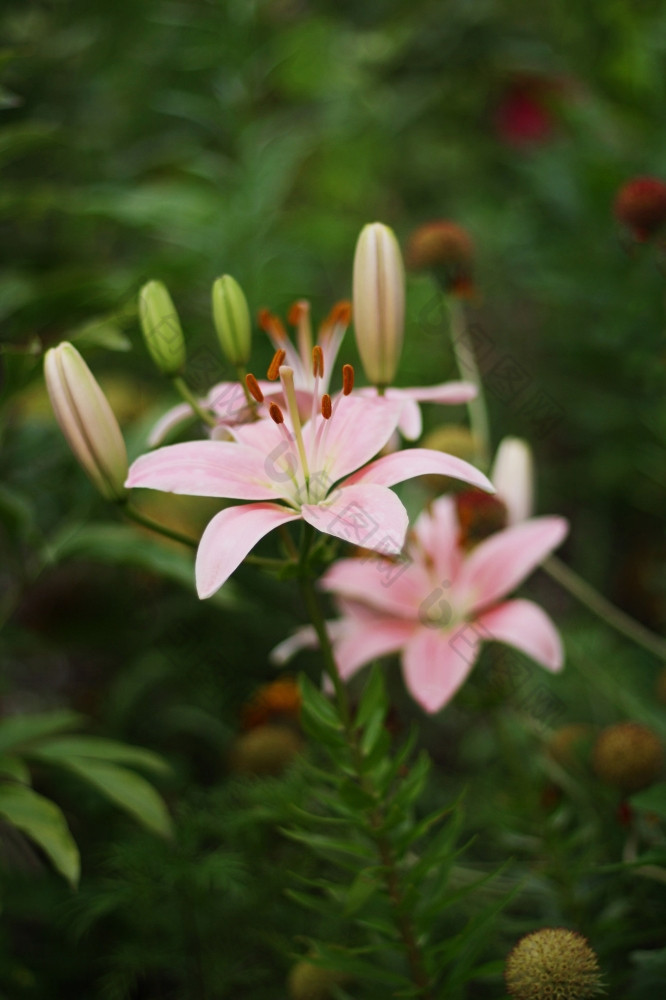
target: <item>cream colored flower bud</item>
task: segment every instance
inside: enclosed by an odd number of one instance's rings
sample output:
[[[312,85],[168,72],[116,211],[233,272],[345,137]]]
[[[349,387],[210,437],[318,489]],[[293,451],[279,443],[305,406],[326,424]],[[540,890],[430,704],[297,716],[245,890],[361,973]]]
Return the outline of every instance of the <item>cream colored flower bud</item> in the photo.
[[[125,445],[118,423],[104,394],[82,357],[72,344],[64,342],[46,353],[44,367],[47,388],[56,418],[74,454],[100,493],[107,499],[115,501],[122,500],[126,495],[124,484],[127,477],[128,463]]]
[[[223,353],[232,364],[243,367],[249,360],[251,349],[251,321],[247,301],[241,287],[231,275],[223,275],[214,282],[212,292],[212,304],[214,324]]]
[[[357,346],[366,375],[373,384],[384,387],[392,383],[397,368],[403,343],[405,302],[405,283],[404,268],[400,248],[394,233],[390,228],[380,223],[372,223],[363,228],[357,242],[353,270],[353,316]]]
[[[150,281],[141,288],[139,299],[139,313],[143,336],[154,363],[163,374],[172,377],[180,374],[185,366],[186,355],[184,338],[179,318],[169,293],[164,284],[158,281]]]
[[[531,449],[527,442],[515,437],[507,437],[502,440],[498,448],[490,478],[497,491],[497,495],[503,500],[507,508],[510,524],[518,523],[530,517],[534,506],[534,467]]]

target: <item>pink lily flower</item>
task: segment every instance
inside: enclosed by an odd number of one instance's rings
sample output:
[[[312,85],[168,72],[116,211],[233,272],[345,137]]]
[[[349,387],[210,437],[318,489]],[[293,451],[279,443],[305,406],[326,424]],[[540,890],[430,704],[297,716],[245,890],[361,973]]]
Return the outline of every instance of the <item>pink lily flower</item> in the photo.
[[[560,637],[550,617],[537,605],[525,599],[503,599],[564,539],[569,525],[561,517],[537,517],[500,531],[467,552],[458,544],[460,531],[453,500],[445,496],[434,503],[431,512],[422,512],[415,525],[405,561],[345,559],[335,563],[323,577],[323,588],[339,597],[344,617],[335,624],[333,638],[336,658],[342,678],[347,678],[376,657],[401,651],[405,682],[412,696],[428,713],[436,712],[453,697],[468,675],[484,641],[499,641],[519,649],[550,671],[558,671],[564,662]],[[284,650],[278,647],[277,660],[314,639],[304,631],[299,639],[288,639]]]
[[[353,384],[353,368],[345,365],[343,391],[334,402],[324,393],[318,409],[313,403],[311,417],[304,425],[300,419],[292,369],[282,364],[283,350],[275,356],[268,375],[279,373],[287,409],[287,419],[277,403],[270,403],[271,420],[244,425],[236,430],[237,441],[203,441],[171,445],[139,458],[130,468],[127,485],[185,494],[254,501],[246,505],[229,507],[215,516],[204,531],[197,554],[195,571],[198,594],[204,599],[217,591],[260,539],[274,528],[301,519],[323,532],[392,555],[402,550],[408,525],[408,515],[401,501],[388,487],[421,474],[438,473],[458,478],[492,492],[490,481],[474,467],[457,458],[427,449],[411,449],[367,462],[383,448],[398,423],[402,407],[400,400],[370,400],[350,395]],[[321,349],[313,348],[315,383],[321,377],[323,366]]]
[[[247,422],[256,420],[257,416],[268,418],[268,406],[258,409],[249,405],[245,391],[239,381],[219,383],[211,387],[206,395],[198,400],[203,409],[211,411],[217,417],[218,425],[212,431],[213,436],[223,439],[233,437],[232,429]],[[184,402],[171,408],[158,420],[149,433],[148,440],[149,447],[158,447],[171,432],[194,416],[191,406]],[[266,381],[259,381],[259,385],[266,397],[281,394],[281,387]]]
[[[452,381],[431,386],[403,388],[389,387],[384,390],[384,398],[403,400],[404,406],[397,428],[403,438],[410,441],[418,439],[422,433],[422,418],[419,404],[426,402],[449,405],[465,404],[476,396],[478,389],[471,383],[460,381]],[[377,390],[373,387],[359,389],[360,394],[372,398],[377,398]]]

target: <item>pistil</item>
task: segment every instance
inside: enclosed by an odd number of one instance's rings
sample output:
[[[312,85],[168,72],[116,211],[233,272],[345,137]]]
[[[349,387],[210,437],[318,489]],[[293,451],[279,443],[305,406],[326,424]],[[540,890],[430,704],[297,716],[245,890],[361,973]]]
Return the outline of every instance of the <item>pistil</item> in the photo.
[[[285,397],[299,454],[307,491],[310,475],[305,448],[303,440],[301,423],[294,385],[294,376],[293,369],[282,364],[279,368],[279,374]]]

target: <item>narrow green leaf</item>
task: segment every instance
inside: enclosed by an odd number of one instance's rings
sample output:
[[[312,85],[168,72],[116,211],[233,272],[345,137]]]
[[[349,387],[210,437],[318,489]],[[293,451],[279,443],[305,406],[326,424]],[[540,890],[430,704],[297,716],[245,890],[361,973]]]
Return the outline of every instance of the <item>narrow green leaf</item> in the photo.
[[[4,755],[0,757],[0,777],[6,777],[22,784],[31,785],[31,780],[30,771],[25,763],[21,758]]]
[[[136,819],[149,830],[162,836],[170,836],[172,832],[172,824],[164,802],[152,785],[142,777],[129,770],[108,762],[84,758],[69,757],[61,759],[60,763],[95,787],[107,798]]]
[[[25,751],[27,756],[62,764],[71,757],[81,757],[134,766],[159,774],[169,774],[171,769],[168,764],[158,755],[147,749],[133,746],[109,739],[75,735],[70,737],[60,737],[44,742]]]
[[[66,709],[51,712],[26,715],[9,716],[0,721],[0,753],[17,750],[53,734],[74,728],[83,722],[83,716]]]
[[[345,916],[349,917],[356,913],[382,886],[380,881],[375,873],[375,869],[364,869],[357,876],[347,892],[346,902],[344,911]]]
[[[306,675],[301,675],[299,683],[302,701],[302,710],[304,714],[316,720],[319,724],[335,731],[342,732],[343,726],[338,714],[332,702],[321,693]]]
[[[662,819],[666,819],[666,783],[660,783],[652,786],[631,796],[629,800],[630,805],[637,809],[651,812],[658,816]]]
[[[0,815],[34,841],[47,855],[58,872],[66,878],[73,887],[77,885],[80,873],[80,859],[77,846],[68,828],[64,815],[57,805],[24,785],[4,783],[0,785]]]
[[[383,672],[378,664],[374,664],[361,697],[355,720],[355,726],[361,729],[365,728],[373,717],[380,715],[383,721],[388,710],[388,703]]]
[[[280,828],[280,832],[291,839],[306,844],[310,850],[328,857],[332,855],[336,856],[340,854],[349,855],[371,862],[374,858],[373,851],[369,845],[364,845],[348,840],[339,839],[321,834],[316,834],[309,831],[303,831],[295,829]]]

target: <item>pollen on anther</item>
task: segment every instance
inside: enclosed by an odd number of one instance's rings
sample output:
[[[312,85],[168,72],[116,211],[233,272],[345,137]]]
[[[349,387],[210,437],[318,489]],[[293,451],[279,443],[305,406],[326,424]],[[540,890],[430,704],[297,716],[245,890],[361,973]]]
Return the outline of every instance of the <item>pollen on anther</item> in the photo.
[[[354,371],[353,366],[349,364],[345,364],[342,371],[343,375],[343,395],[348,395],[352,392],[354,384]]]
[[[272,420],[278,425],[284,423],[284,416],[278,404],[272,402],[269,407],[269,414]]]
[[[315,378],[318,376],[323,378],[324,372],[324,358],[322,348],[318,345],[312,348],[313,370],[313,374]]]
[[[285,359],[286,353],[284,349],[278,349],[275,353],[267,371],[267,377],[269,381],[276,381],[279,376],[279,370]]]
[[[321,401],[321,413],[325,420],[330,419],[332,412],[332,404],[330,395],[326,393],[327,394],[323,394]]]
[[[264,395],[254,375],[250,373],[248,373],[245,378],[247,388],[253,398],[260,403],[264,401]]]
[[[308,300],[298,300],[291,305],[287,317],[288,321],[292,326],[296,326],[304,315],[308,314],[310,307]]]
[[[350,302],[346,300],[342,300],[334,305],[329,315],[328,320],[332,325],[340,324],[345,326],[350,323],[352,307]]]
[[[267,309],[259,310],[258,319],[259,326],[267,333],[280,340],[287,339],[286,331],[281,320]]]

